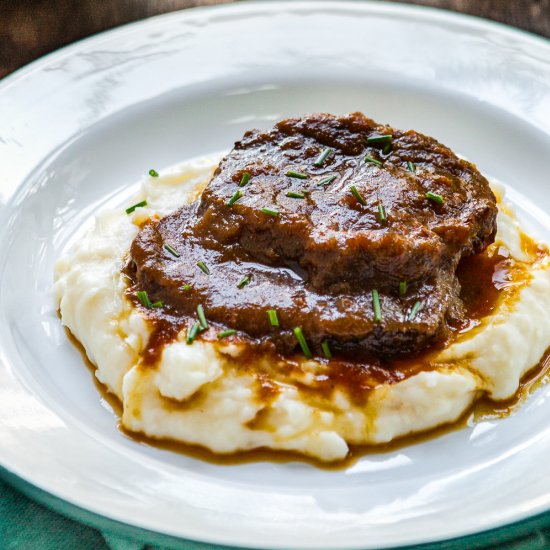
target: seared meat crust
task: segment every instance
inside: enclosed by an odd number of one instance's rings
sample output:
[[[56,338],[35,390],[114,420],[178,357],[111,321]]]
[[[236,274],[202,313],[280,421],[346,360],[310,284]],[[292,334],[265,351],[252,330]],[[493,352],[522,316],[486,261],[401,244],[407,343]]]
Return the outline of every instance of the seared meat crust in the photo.
[[[191,315],[201,303],[209,319],[259,340],[271,342],[285,353],[297,346],[291,330],[299,325],[315,350],[325,339],[335,351],[391,356],[416,352],[446,335],[448,322],[462,317],[456,269],[461,258],[480,252],[495,239],[497,203],[488,183],[471,162],[464,161],[434,139],[410,130],[405,132],[375,123],[358,112],[342,117],[324,114],[284,120],[268,131],[248,131],[220,164],[198,202],[185,206],[161,220],[146,223],[132,245],[128,271],[138,289],[147,290],[153,300],[163,300],[170,316]],[[382,320],[376,319],[372,290],[378,290]],[[276,309],[281,327],[272,327],[266,311]],[[322,163],[316,161],[327,147],[332,151]],[[209,276],[196,266],[199,260],[208,265]],[[166,243],[179,252],[177,258],[163,247]],[[249,181],[240,187],[244,173],[250,175]],[[243,196],[230,204],[237,190]],[[406,293],[400,292],[400,283],[406,281]],[[250,277],[248,284],[238,285],[244,277]]]

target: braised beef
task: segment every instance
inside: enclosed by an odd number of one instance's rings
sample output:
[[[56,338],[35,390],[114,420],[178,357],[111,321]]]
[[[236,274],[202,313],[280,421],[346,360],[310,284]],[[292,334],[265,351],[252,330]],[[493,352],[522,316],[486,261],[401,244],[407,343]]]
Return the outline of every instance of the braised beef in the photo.
[[[127,271],[134,283],[129,291],[146,290],[153,301],[161,300],[165,307],[154,314],[184,321],[201,303],[209,320],[259,342],[272,342],[281,352],[291,352],[297,345],[292,329],[299,326],[316,354],[322,341],[328,341],[334,353],[365,353],[389,357],[418,351],[446,336],[449,323],[456,323],[463,315],[456,269],[461,258],[481,252],[493,241],[496,230],[496,201],[488,183],[474,165],[457,157],[450,149],[416,131],[402,131],[376,123],[358,112],[342,117],[324,114],[284,120],[268,131],[249,130],[221,163],[199,200],[158,221],[147,222],[132,244]],[[280,327],[271,326],[267,311],[276,309]],[[379,296],[380,319],[376,313],[373,292]],[[209,275],[198,268],[197,261],[205,262]],[[178,253],[177,257],[164,247],[166,243]],[[243,195],[233,203],[232,199],[238,191]]]

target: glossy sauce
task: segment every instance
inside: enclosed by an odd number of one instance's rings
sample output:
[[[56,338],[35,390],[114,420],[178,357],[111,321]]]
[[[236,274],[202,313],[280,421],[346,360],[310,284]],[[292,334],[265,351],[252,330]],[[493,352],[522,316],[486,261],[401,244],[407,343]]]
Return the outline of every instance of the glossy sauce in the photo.
[[[209,324],[236,330],[253,345],[260,342],[262,355],[269,344],[284,357],[301,349],[292,331],[299,326],[314,356],[323,357],[322,345],[328,343],[335,357],[349,357],[356,363],[369,357],[410,357],[446,337],[446,319],[462,316],[455,271],[460,257],[482,251],[495,240],[497,205],[488,182],[471,163],[464,161],[434,139],[411,130],[403,131],[377,123],[360,113],[338,116],[322,113],[280,121],[270,130],[249,130],[223,158],[196,203],[185,204],[164,217],[144,224],[130,246],[125,272],[132,282],[127,295],[146,291],[152,302],[164,304],[147,312],[157,328],[144,360],[155,364],[159,344],[180,331],[169,327],[195,316],[198,307],[203,305]],[[275,331],[268,318],[269,310],[276,310],[280,323]],[[408,282],[406,292],[399,292],[402,281]],[[325,150],[329,154],[321,161],[315,160]],[[380,138],[389,138],[391,142],[381,146]]]
[[[462,260],[457,271],[457,275],[462,288],[460,296],[464,305],[465,313],[456,324],[450,323],[447,337],[431,346],[428,350],[407,357],[386,360],[358,354],[354,359],[336,354],[330,361],[317,357],[315,361],[324,366],[308,385],[300,385],[300,389],[309,393],[317,393],[327,398],[335,387],[344,388],[355,404],[361,405],[365,403],[371,390],[385,383],[396,383],[430,368],[430,358],[449,345],[460,335],[481,325],[483,318],[492,312],[503,292],[511,292],[530,279],[524,267],[511,259],[505,249],[492,247],[482,253]],[[262,341],[240,335],[231,339],[244,347],[241,355],[233,363],[234,368],[242,372],[256,374],[260,358],[270,357],[269,365],[277,365],[275,374],[272,369],[259,374],[266,378],[273,375],[294,382],[303,362],[303,354],[284,355],[277,352],[269,341]],[[191,326],[197,319],[164,313],[160,316],[150,316],[153,332],[143,356],[144,363],[154,366],[165,344],[173,340],[182,327]],[[200,334],[200,339],[219,345],[217,333],[227,327],[211,323],[209,330]]]
[[[483,253],[463,260],[457,272],[462,288],[461,295],[466,311],[466,323],[453,327],[450,337],[434,349],[406,360],[355,362],[341,360],[323,361],[327,371],[315,377],[315,383],[299,386],[302,391],[316,392],[327,398],[335,387],[346,388],[353,400],[359,403],[364,402],[372,389],[383,383],[396,383],[429,367],[428,362],[430,355],[449,345],[457,336],[482,324],[482,319],[493,311],[504,292],[512,292],[530,279],[523,265],[512,260],[506,248],[494,248]],[[505,402],[493,402],[485,397],[481,399],[455,423],[410,436],[405,436],[385,445],[350,446],[350,453],[346,459],[335,464],[326,464],[293,452],[260,449],[226,455],[216,454],[203,447],[165,440],[159,440],[126,431],[119,421],[118,428],[125,436],[148,446],[180,453],[215,464],[231,465],[262,461],[286,463],[297,460],[313,464],[324,469],[335,470],[347,468],[363,455],[375,453],[389,452],[401,447],[422,442],[479,421],[506,417],[519,407],[539,386],[548,382],[547,370],[550,363],[550,348],[539,363],[524,378],[514,398]],[[122,413],[122,406],[119,400],[100,383],[94,374],[95,368],[89,361],[80,343],[67,331],[69,338],[80,351],[93,376],[94,382],[104,401],[120,419]],[[171,328],[159,327],[153,334],[146,352],[151,362],[155,360],[162,346],[174,337]],[[258,398],[265,402],[272,400],[277,394],[277,388],[268,373],[256,372],[258,384]],[[278,363],[279,373],[291,377],[295,368],[299,368],[299,358],[289,358],[274,354],[274,361]],[[251,369],[256,363],[258,348],[249,347],[236,363],[236,368]],[[527,238],[524,241],[524,250],[539,260],[547,254],[546,250]],[[191,405],[166,400],[166,407],[177,409]],[[208,340],[217,341],[216,332],[212,330],[205,335]],[[269,353],[269,349],[263,349],[261,353]]]
[[[67,337],[80,352],[103,402],[107,404],[118,419],[117,426],[119,430],[125,437],[149,447],[172,452],[217,465],[228,466],[260,462],[287,463],[299,461],[325,470],[336,471],[347,469],[363,456],[391,452],[401,448],[425,442],[466,427],[478,422],[505,418],[519,408],[535,391],[549,382],[550,348],[546,352],[538,364],[525,375],[516,394],[512,399],[501,402],[494,402],[485,397],[479,400],[454,423],[441,426],[429,430],[398,438],[388,444],[374,445],[350,446],[350,452],[345,459],[336,463],[325,463],[295,452],[265,449],[257,449],[224,455],[215,453],[203,447],[174,441],[151,438],[139,433],[131,432],[125,429],[120,421],[123,410],[121,402],[95,376],[95,367],[89,360],[80,342],[66,329]],[[272,383],[264,380],[266,395],[272,397]]]

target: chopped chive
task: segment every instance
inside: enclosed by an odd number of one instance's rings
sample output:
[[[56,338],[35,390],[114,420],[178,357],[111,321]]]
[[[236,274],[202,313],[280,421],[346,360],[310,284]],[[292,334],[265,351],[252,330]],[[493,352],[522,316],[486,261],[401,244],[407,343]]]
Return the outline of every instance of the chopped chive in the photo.
[[[383,146],[382,151],[383,154],[388,155],[392,150],[392,143],[388,143]]]
[[[251,178],[251,174],[248,172],[244,172],[239,183],[239,186],[242,187],[246,185],[250,180]]]
[[[280,327],[279,322],[276,310],[272,309],[267,311],[267,312],[271,326]]]
[[[233,329],[227,329],[217,334],[217,338],[220,339],[226,338],[226,337],[234,335],[237,331]]]
[[[379,221],[381,222],[385,222],[387,218],[386,215],[385,207],[381,204],[378,205]]]
[[[411,161],[407,161],[407,168],[413,173],[417,172],[416,171],[416,167],[415,164]]]
[[[336,178],[336,175],[331,175],[319,181],[317,185],[322,186],[328,185],[330,183]]]
[[[202,304],[197,305],[197,314],[202,330],[206,330],[210,327],[209,326],[207,322]]]
[[[205,274],[209,275],[210,273],[210,272],[209,268],[205,265],[203,261],[197,261],[197,265]]]
[[[295,336],[304,354],[307,359],[312,359],[312,354],[310,350],[306,340],[303,334],[301,327],[295,327],[293,330]]]
[[[373,289],[372,291],[372,295],[374,312],[374,321],[379,324],[382,320],[381,307],[378,290],[377,289]]]
[[[358,202],[362,204],[362,205],[366,205],[367,204],[365,200],[358,190],[357,190],[356,186],[352,185],[350,188],[351,193],[354,195]]]
[[[128,214],[130,214],[132,213],[138,208],[147,206],[147,202],[148,201],[144,200],[140,202],[139,202],[128,208],[124,211]]]
[[[288,197],[298,199],[304,199],[305,197],[306,196],[302,193],[294,192],[290,192],[286,193],[287,198]]]
[[[426,198],[435,202],[439,204],[443,204],[444,200],[442,196],[442,195],[437,194],[432,192],[426,192],[425,197],[426,195]]]
[[[322,166],[325,161],[328,157],[333,151],[333,149],[326,147],[320,154],[317,158],[314,163],[314,165],[319,167]]]
[[[328,359],[330,359],[332,358],[332,354],[328,343],[327,341],[323,341],[321,345],[321,347],[325,357]]]
[[[176,257],[180,257],[180,255],[172,246],[168,244],[164,244],[164,247],[168,252]]]
[[[288,177],[300,179],[306,179],[309,177],[308,175],[303,173],[290,170],[286,172],[286,176]]]
[[[160,308],[164,306],[164,303],[160,300],[152,304],[152,307],[155,308]]]
[[[188,291],[191,290],[191,285],[189,284],[185,284],[181,286],[180,289],[184,291]]]
[[[192,329],[189,329],[187,333],[187,337],[186,341],[187,345],[191,345],[195,339],[200,330],[201,326],[199,322],[195,322],[191,328]]]
[[[417,301],[413,306],[408,317],[408,321],[412,321],[416,316],[423,306],[423,302],[421,301]]]
[[[245,286],[250,282],[250,278],[247,274],[247,276],[244,276],[237,285],[237,288],[241,289]]]
[[[231,206],[240,199],[243,195],[241,191],[239,190],[237,190],[229,200],[227,203],[228,206]]]
[[[393,139],[393,135],[387,134],[389,135],[379,135],[370,137],[366,139],[366,143],[369,144],[382,144],[386,145],[389,144],[391,145]]]
[[[279,212],[277,210],[266,208],[261,208],[261,212],[270,216],[275,217],[279,216]]]
[[[407,281],[401,281],[399,284],[399,293],[402,297],[403,296],[406,294],[407,290]]]
[[[147,291],[136,291],[136,296],[143,306],[147,308],[148,309],[152,309],[153,305],[148,295]]]
[[[149,171],[149,175],[152,177],[158,177],[159,175],[157,171],[153,169],[150,169]]]
[[[367,155],[364,158],[364,162],[374,164],[380,167],[384,166],[382,162],[371,157]]]

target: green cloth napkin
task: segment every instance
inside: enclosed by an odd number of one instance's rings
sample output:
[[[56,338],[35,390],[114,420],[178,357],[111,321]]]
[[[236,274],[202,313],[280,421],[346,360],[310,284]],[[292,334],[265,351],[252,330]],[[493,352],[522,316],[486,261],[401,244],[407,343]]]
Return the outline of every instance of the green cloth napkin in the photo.
[[[35,502],[4,482],[0,480],[0,550],[133,550],[140,550],[144,549],[144,544],[108,533],[103,533],[93,528],[67,518]]]
[[[55,550],[67,548],[72,548],[82,550],[109,550],[109,547],[99,531],[63,517],[26,497],[5,483],[0,480],[0,549],[5,550],[15,550],[32,549]]]

